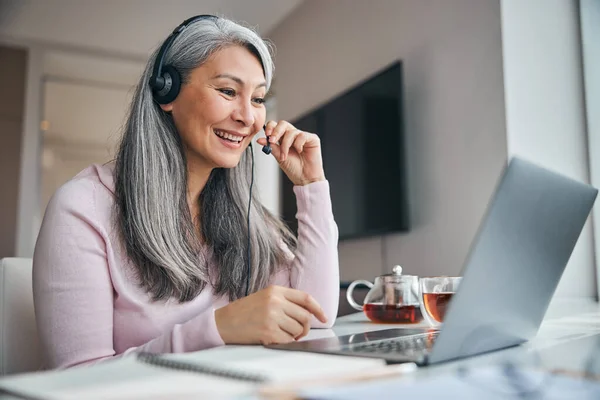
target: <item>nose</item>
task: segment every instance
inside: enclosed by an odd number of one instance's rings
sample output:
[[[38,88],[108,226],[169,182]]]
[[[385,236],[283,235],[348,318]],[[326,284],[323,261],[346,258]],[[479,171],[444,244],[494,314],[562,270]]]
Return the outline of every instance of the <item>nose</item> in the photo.
[[[237,122],[242,124],[246,127],[252,126],[255,122],[255,118],[252,105],[251,105],[249,99],[248,101],[244,100],[240,100],[231,117]]]

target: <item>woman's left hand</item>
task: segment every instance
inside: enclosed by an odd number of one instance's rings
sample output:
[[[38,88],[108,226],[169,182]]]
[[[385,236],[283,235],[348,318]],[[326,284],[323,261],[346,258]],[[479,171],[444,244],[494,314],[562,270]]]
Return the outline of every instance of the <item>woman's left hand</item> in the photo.
[[[325,180],[322,159],[320,138],[315,134],[299,130],[287,121],[269,121],[266,125],[265,132],[271,144],[272,153],[282,169],[294,185],[300,186],[319,181]],[[265,146],[267,142],[266,138],[262,137],[257,140],[258,144]]]

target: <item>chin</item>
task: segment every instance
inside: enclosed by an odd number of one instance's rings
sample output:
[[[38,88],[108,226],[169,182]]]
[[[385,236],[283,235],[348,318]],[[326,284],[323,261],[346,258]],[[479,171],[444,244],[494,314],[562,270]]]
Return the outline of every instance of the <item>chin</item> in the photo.
[[[228,156],[223,156],[213,160],[214,165],[215,165],[219,168],[232,168],[236,167],[239,163],[241,158],[241,155],[230,155]]]

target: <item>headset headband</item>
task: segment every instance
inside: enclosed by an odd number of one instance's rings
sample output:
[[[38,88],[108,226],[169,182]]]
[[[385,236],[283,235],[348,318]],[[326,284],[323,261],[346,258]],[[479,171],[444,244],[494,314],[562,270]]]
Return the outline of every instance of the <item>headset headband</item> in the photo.
[[[161,91],[165,86],[165,80],[162,73],[164,58],[172,43],[178,35],[190,25],[195,22],[206,19],[218,19],[218,17],[213,15],[199,15],[187,19],[178,26],[173,31],[163,44],[156,58],[152,75],[149,82],[152,89],[156,91]]]

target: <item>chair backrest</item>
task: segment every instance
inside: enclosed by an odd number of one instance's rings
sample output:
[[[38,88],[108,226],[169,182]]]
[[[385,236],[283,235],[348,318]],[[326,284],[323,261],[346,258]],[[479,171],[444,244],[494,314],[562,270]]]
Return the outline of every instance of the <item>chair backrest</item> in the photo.
[[[34,309],[32,286],[32,260],[24,258],[5,258],[0,260],[0,376],[4,375],[34,371],[43,369],[43,359],[37,331]]]

